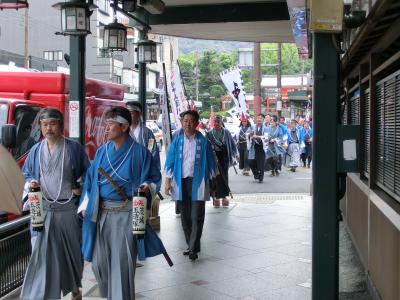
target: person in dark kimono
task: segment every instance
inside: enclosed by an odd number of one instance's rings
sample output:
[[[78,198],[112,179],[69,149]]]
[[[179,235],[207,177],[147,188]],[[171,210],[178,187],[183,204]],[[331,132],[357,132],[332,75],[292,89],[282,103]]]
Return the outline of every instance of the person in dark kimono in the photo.
[[[250,169],[248,159],[248,151],[249,137],[251,130],[251,126],[247,116],[243,116],[241,120],[239,132],[236,134],[236,138],[238,146],[239,156],[239,169],[242,170],[242,175],[247,176],[249,176]]]
[[[223,127],[222,116],[216,116],[214,122],[214,128],[206,133],[206,137],[210,142],[216,155],[219,173],[216,178],[216,186],[215,199],[213,200],[213,204],[215,207],[219,207],[222,200],[222,206],[229,207],[229,202],[228,197],[230,193],[229,185],[228,173],[229,167],[234,165],[235,161],[238,157],[238,153],[236,145],[232,137],[230,132]]]
[[[143,146],[132,139],[129,134],[131,122],[130,112],[124,107],[115,107],[110,109],[105,113],[107,142],[97,150],[92,164],[87,173],[78,211],[83,214],[83,238],[82,253],[85,260],[92,263],[92,269],[98,283],[101,297],[114,300],[135,300],[135,275],[137,252],[136,238],[132,233],[132,199],[140,191],[154,195],[156,188],[156,183],[161,180],[160,172],[154,163],[150,152]],[[99,171],[100,166],[106,172],[128,197],[126,202],[110,183]],[[151,195],[147,202],[147,209],[151,208]]]
[[[249,157],[248,155],[249,160],[249,164],[254,176],[254,179],[259,181],[259,183],[263,182],[264,175],[265,159],[265,144],[267,132],[267,128],[264,124],[264,117],[262,113],[257,116],[256,124],[252,130],[250,134],[250,142]]]
[[[76,212],[79,202],[80,188],[77,182],[85,173],[90,163],[83,147],[78,143],[64,137],[63,132],[64,119],[61,112],[53,108],[46,108],[39,112],[38,117],[42,135],[44,139],[33,146],[23,167],[22,171],[26,180],[25,189],[26,194],[29,187],[40,187],[43,195],[44,219],[44,229],[40,232],[32,231],[33,249],[26,273],[20,297],[22,299],[60,299],[62,294],[72,293],[71,299],[77,300],[82,298],[80,289],[83,269],[83,263],[81,255],[81,222]],[[26,202],[26,207],[30,204]]]

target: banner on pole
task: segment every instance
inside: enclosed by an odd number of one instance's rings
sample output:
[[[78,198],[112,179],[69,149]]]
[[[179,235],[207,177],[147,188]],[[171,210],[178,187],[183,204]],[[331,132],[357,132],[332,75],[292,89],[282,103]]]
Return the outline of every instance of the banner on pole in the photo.
[[[169,111],[168,106],[168,99],[166,93],[164,92],[165,86],[164,82],[164,78],[160,77],[159,80],[158,84],[158,88],[160,92],[160,101],[162,113],[162,124],[163,138],[166,151],[169,149],[169,145],[171,144],[171,127],[170,123],[171,123]]]
[[[245,94],[242,80],[241,76],[241,72],[239,68],[232,69],[226,70],[220,73],[221,80],[222,80],[230,95],[234,101],[236,106],[237,116],[239,117],[248,115],[248,110],[247,105],[245,101]]]
[[[168,86],[170,95],[171,105],[172,112],[175,120],[175,124],[177,129],[181,128],[180,114],[188,109],[181,78],[180,75],[179,68],[176,62],[174,62],[171,67],[169,79],[169,84]]]

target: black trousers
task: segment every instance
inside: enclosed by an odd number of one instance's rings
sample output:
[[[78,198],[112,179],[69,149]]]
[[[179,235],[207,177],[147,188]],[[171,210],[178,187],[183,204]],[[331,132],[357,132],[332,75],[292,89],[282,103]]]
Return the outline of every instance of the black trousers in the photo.
[[[239,164],[239,168],[240,170],[245,169],[243,170],[248,171],[249,169],[248,155],[247,144],[245,143],[240,143],[238,149],[239,147],[239,159],[240,157]]]
[[[192,201],[191,193],[192,185],[192,179],[193,178],[190,177],[182,179],[182,201],[177,201],[181,214],[181,220],[182,226],[184,233],[186,242],[190,251],[200,252],[200,241],[202,233],[205,216],[205,201]]]
[[[264,176],[265,160],[265,153],[262,144],[255,144],[255,159],[253,160],[249,160],[249,164],[252,171],[255,179],[259,179],[263,180]]]

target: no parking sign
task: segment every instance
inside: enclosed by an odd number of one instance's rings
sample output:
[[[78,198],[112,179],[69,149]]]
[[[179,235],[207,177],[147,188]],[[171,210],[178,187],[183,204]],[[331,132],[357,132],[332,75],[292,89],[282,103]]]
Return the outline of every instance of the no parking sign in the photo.
[[[79,138],[80,131],[79,125],[80,127],[79,116],[80,105],[79,101],[69,101],[69,137],[72,138]]]

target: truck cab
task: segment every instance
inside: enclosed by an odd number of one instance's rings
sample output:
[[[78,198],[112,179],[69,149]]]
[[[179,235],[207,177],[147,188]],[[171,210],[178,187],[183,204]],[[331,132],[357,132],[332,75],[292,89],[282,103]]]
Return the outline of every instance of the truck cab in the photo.
[[[69,137],[69,129],[77,125],[76,121],[71,117],[74,112],[69,104],[69,76],[63,73],[51,72],[0,72],[0,129],[0,143],[4,144],[5,140],[13,140],[13,145],[7,148],[16,160],[20,167],[22,167],[31,147],[41,139],[41,133],[37,115],[41,109],[47,107],[54,107],[61,111],[64,115],[65,122],[64,127],[64,136]],[[85,147],[89,158],[93,159],[96,151],[105,141],[105,124],[104,115],[105,111],[114,106],[124,106],[123,98],[124,92],[122,85],[91,79],[86,79],[85,127]],[[0,213],[0,223],[19,217],[9,214]],[[2,138],[2,131],[7,136]]]

